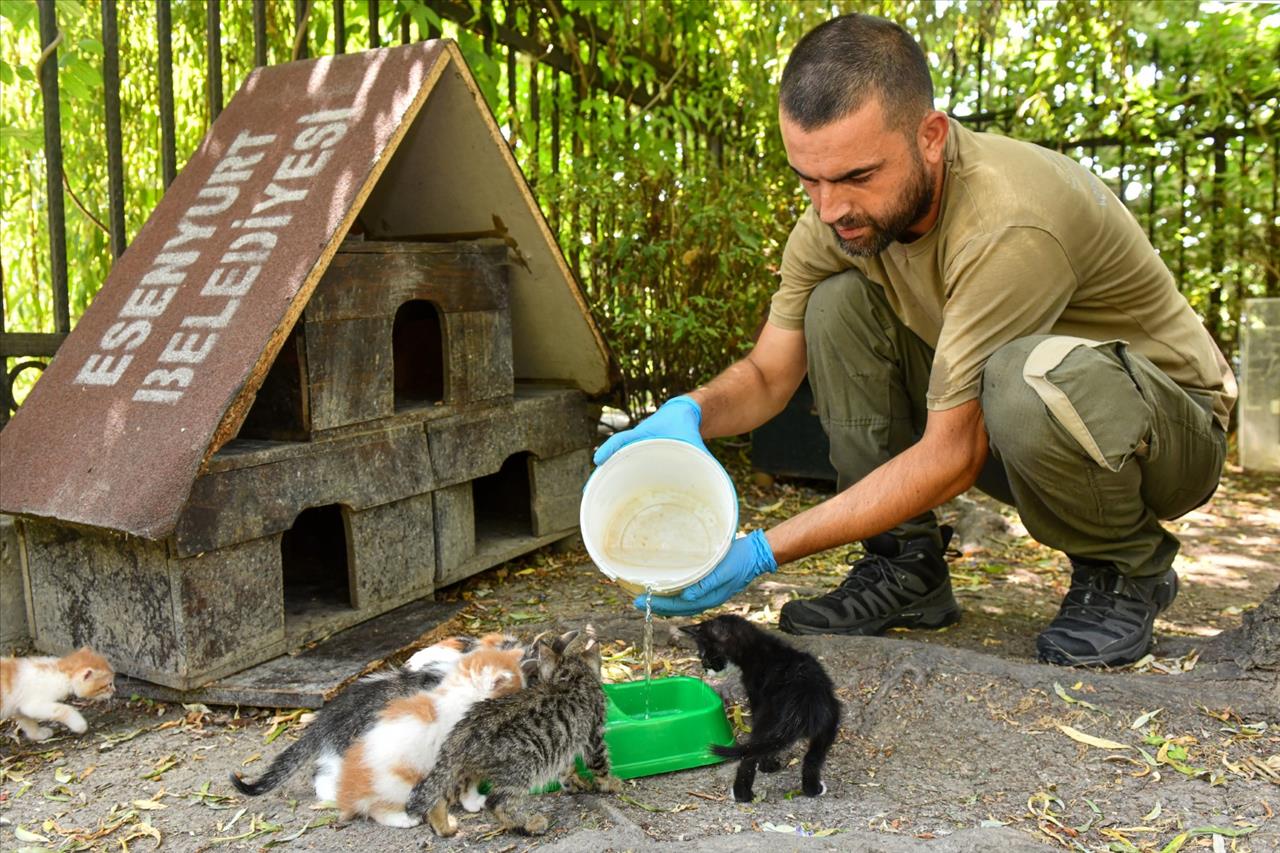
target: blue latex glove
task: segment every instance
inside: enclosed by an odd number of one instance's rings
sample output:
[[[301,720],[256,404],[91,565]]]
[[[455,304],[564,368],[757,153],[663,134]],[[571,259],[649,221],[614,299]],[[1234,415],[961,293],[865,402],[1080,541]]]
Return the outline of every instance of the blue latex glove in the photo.
[[[601,465],[619,449],[637,440],[652,438],[668,438],[683,441],[708,453],[700,435],[701,409],[697,402],[687,395],[681,395],[666,402],[652,415],[640,422],[636,427],[614,434],[596,450],[593,460],[596,465]]]
[[[684,616],[693,615],[723,603],[747,587],[759,574],[776,571],[777,563],[763,530],[755,530],[746,536],[735,539],[727,554],[713,570],[700,581],[684,590],[677,596],[653,596],[652,601],[652,612],[666,616]],[[639,595],[633,604],[639,609],[644,611],[646,595]]]

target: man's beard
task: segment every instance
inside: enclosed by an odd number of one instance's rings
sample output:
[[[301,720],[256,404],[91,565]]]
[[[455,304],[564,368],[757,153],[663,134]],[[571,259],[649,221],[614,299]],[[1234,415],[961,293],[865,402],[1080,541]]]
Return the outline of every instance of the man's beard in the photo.
[[[882,221],[868,215],[843,217],[831,226],[841,248],[847,254],[854,257],[872,257],[878,255],[891,243],[899,240],[910,226],[925,216],[931,208],[934,197],[933,183],[918,151],[913,149],[914,170],[910,182],[898,198],[895,206]],[[836,228],[847,230],[858,228],[868,228],[868,233],[864,236],[854,239],[841,238]]]

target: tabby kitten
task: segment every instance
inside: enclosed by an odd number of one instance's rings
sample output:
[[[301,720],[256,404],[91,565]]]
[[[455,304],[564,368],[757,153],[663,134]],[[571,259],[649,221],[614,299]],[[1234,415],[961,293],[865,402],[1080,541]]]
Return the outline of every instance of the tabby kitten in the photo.
[[[409,814],[427,814],[432,829],[442,837],[457,833],[457,822],[449,813],[449,806],[461,800],[469,807],[478,808],[481,801],[472,792],[481,780],[488,780],[492,789],[483,802],[505,828],[533,835],[545,832],[549,823],[544,815],[526,815],[522,809],[530,788],[555,780],[574,786],[589,786],[575,772],[574,758],[581,753],[599,791],[620,791],[620,781],[609,773],[609,761],[603,738],[605,702],[600,683],[600,655],[593,629],[589,625],[581,632],[568,632],[549,644],[544,638],[534,642],[539,680],[523,691],[476,704],[444,743],[434,768],[412,791],[407,807]]]
[[[764,772],[774,772],[782,768],[781,752],[798,740],[808,738],[808,748],[802,763],[802,793],[813,798],[827,791],[820,775],[827,754],[836,737],[842,710],[831,681],[821,664],[811,655],[794,648],[772,634],[758,628],[740,616],[727,614],[679,629],[694,638],[705,671],[715,674],[733,663],[740,671],[751,710],[752,728],[748,741],[731,747],[709,745],[709,749],[720,757],[741,759],[731,791],[736,802],[750,802],[754,799],[753,786],[757,765]]]
[[[44,741],[53,734],[52,730],[39,724],[42,719],[60,722],[73,732],[81,734],[87,730],[87,723],[78,710],[61,702],[70,695],[89,700],[107,699],[114,694],[114,670],[104,658],[87,646],[60,658],[48,657],[0,658],[0,719],[13,718],[26,737],[33,741]]]
[[[461,636],[445,639],[415,654],[404,669],[391,668],[360,679],[324,706],[298,739],[281,752],[256,782],[247,782],[233,772],[230,781],[242,793],[252,796],[264,794],[277,787],[310,760],[315,759],[318,766],[315,782],[317,798],[323,801],[337,800],[337,778],[343,754],[363,734],[375,725],[381,712],[395,700],[408,698],[436,687],[464,655],[480,646],[499,649],[519,648],[515,638],[499,634],[491,634],[480,638]]]

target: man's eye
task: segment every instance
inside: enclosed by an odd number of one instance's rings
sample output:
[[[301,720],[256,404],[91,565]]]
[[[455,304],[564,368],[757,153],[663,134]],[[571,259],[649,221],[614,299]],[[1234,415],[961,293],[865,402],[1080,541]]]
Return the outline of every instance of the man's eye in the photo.
[[[842,183],[857,185],[865,183],[872,177],[868,174],[864,174],[862,175],[852,176],[844,179]]]

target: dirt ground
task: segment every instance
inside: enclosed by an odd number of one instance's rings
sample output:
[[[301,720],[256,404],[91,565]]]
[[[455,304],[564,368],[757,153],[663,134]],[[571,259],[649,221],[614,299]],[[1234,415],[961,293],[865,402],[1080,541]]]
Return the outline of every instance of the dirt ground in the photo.
[[[1065,558],[1026,539],[1014,515],[977,495],[949,504],[945,515],[962,528],[951,569],[964,620],[940,632],[896,632],[888,638],[792,638],[824,660],[845,705],[845,723],[824,775],[830,792],[814,801],[800,796],[797,760],[775,775],[757,777],[757,803],[738,805],[725,796],[734,767],[722,765],[630,781],[620,796],[546,794],[537,804],[551,819],[551,831],[537,840],[504,834],[486,815],[467,815],[458,838],[441,841],[424,828],[391,830],[366,821],[338,822],[335,810],[315,803],[304,773],[263,798],[242,798],[226,781],[231,769],[254,777],[305,723],[302,712],[157,703],[123,697],[87,709],[90,731],[34,745],[6,740],[0,747],[0,850],[261,850],[277,846],[306,850],[568,850],[692,849],[728,851],[798,849],[893,851],[1077,850],[1081,851],[1278,850],[1280,834],[1280,669],[1254,667],[1241,626],[1246,614],[1280,584],[1280,478],[1248,478],[1233,468],[1212,503],[1172,525],[1183,541],[1180,597],[1157,623],[1158,645],[1146,660],[1114,673],[1065,669],[1035,663],[1034,636],[1054,614],[1069,577]],[[594,570],[580,548],[547,549],[436,593],[466,604],[445,629],[473,633],[498,627],[529,634],[544,626],[594,623],[605,643],[605,680],[622,681],[643,674],[638,652],[643,619],[626,596]],[[843,576],[850,549],[839,549],[783,568],[723,608],[771,626],[783,601],[827,589]],[[750,474],[743,445],[722,442],[716,449],[739,483],[744,526],[771,525],[827,496],[815,484],[757,481]],[[699,674],[692,652],[673,630],[680,620],[658,620],[654,675]],[[716,685],[730,697],[730,717],[742,726],[751,723],[733,704],[734,684]],[[1280,615],[1258,608],[1249,618],[1257,622]]]

